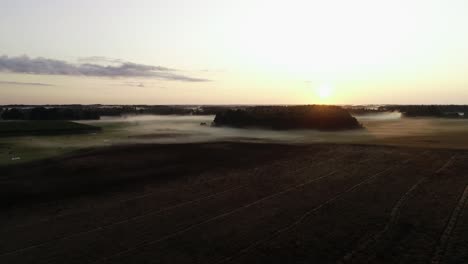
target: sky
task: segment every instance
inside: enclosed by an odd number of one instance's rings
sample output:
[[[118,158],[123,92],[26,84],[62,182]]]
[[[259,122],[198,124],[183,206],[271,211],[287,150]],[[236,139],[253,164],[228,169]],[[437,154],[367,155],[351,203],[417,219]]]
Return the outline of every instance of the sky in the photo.
[[[225,104],[468,104],[468,0],[330,0],[324,1],[304,0],[270,1],[252,0],[136,0],[130,1],[108,0],[55,0],[0,0],[0,104]]]

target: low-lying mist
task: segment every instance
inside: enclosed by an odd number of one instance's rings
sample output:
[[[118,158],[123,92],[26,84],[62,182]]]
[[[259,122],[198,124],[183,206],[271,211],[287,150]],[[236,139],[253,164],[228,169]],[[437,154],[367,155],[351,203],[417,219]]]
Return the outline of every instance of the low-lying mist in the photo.
[[[83,123],[102,127],[102,132],[86,134],[49,136],[37,136],[0,138],[0,164],[13,162],[12,159],[31,160],[56,155],[83,148],[127,144],[158,143],[179,143],[223,141],[244,142],[273,143],[301,144],[308,143],[342,143],[388,145],[447,148],[468,148],[468,119],[418,118],[406,118],[395,112],[354,116],[365,127],[361,129],[335,132],[324,132],[312,130],[294,130],[280,131],[260,129],[243,129],[224,127],[214,127],[210,126],[215,116],[195,116],[141,115],[117,117],[105,117],[100,120],[92,121],[78,121]]]
[[[215,141],[225,140],[231,141],[297,143],[333,142],[340,143],[384,143],[388,140],[419,137],[424,141],[426,137],[434,137],[441,142],[450,140],[444,136],[461,133],[468,130],[468,121],[436,118],[405,118],[398,112],[383,113],[362,115],[355,116],[363,125],[365,129],[334,132],[325,132],[310,130],[297,130],[279,131],[253,128],[243,129],[224,127],[214,127],[210,126],[215,116],[163,116],[153,115],[114,117],[108,117],[98,121],[88,121],[87,123],[103,126],[106,131],[106,125],[113,125],[113,129],[124,136],[108,138],[116,143],[177,143]]]

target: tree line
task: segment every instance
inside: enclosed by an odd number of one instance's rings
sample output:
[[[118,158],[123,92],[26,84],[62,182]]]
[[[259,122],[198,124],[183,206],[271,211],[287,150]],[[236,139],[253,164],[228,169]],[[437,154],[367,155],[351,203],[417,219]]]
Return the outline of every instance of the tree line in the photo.
[[[1,115],[2,120],[96,120],[100,119],[99,113],[93,110],[88,109],[84,109],[76,108],[78,109],[66,108],[55,108],[37,107],[32,108],[7,108],[2,110]]]

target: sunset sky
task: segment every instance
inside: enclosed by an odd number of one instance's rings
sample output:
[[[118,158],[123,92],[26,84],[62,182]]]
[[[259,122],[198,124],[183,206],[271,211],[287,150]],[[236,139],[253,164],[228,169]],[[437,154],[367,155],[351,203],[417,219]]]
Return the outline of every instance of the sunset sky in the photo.
[[[468,0],[353,0],[329,0],[325,1],[301,0],[276,1],[244,0],[140,0],[136,1],[100,0],[72,1],[0,0],[0,104],[67,104],[71,103],[136,104],[368,104],[376,103],[407,104],[468,104]]]

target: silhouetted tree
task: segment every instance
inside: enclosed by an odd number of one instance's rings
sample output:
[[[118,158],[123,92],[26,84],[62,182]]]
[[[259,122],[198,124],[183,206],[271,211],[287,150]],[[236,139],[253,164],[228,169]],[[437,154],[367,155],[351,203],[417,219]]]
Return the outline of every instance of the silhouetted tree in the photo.
[[[18,109],[14,108],[10,108],[12,109],[7,109],[3,111],[2,116],[1,114],[2,119],[7,120],[20,120],[24,118],[24,113]]]
[[[361,124],[346,110],[340,107],[334,106],[312,105],[310,106],[261,106],[242,109],[228,110],[217,114],[213,122],[215,126],[250,127],[258,127],[283,130],[284,129],[307,129],[330,130],[337,130],[362,128]]]

